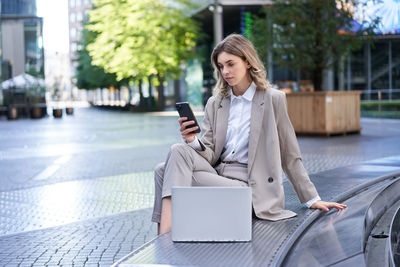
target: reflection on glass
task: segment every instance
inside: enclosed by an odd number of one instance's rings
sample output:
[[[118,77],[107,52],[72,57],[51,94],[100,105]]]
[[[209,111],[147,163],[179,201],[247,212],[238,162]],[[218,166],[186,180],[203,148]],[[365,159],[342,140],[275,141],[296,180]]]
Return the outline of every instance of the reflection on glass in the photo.
[[[381,41],[376,41],[372,47],[371,45],[371,85],[372,89],[385,89],[389,88],[389,79],[388,64],[389,58],[388,47],[388,43],[385,39]]]

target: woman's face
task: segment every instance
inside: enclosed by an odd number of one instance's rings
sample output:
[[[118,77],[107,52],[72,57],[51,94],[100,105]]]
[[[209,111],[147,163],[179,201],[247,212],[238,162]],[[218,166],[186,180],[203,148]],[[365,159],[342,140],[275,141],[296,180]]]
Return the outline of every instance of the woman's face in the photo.
[[[233,87],[242,89],[248,86],[251,80],[247,70],[251,67],[249,63],[241,58],[232,54],[225,52],[221,52],[217,58],[217,63],[220,71],[224,79],[229,85]]]

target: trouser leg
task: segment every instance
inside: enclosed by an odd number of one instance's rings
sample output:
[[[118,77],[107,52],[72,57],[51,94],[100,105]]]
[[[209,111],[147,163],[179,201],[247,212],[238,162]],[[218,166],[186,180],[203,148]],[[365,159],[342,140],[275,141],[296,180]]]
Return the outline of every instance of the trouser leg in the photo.
[[[154,173],[154,177],[155,189],[153,212],[152,217],[152,221],[155,222],[159,223],[160,221],[161,216],[162,200],[162,194],[163,180],[165,165],[165,163],[161,163],[156,166]]]
[[[217,175],[216,171],[209,163],[209,162],[200,155],[192,148],[186,144],[176,144],[171,147],[170,152],[165,163],[164,173],[163,178],[163,182],[162,197],[171,196],[171,192],[172,186],[192,186],[192,178],[196,172],[204,172]]]
[[[152,221],[159,223],[161,216],[162,198],[170,196],[172,186],[192,186],[192,177],[193,171],[197,168],[196,165],[202,167],[204,171],[217,173],[208,162],[190,147],[185,144],[174,144],[171,148],[167,156],[166,162],[158,164],[155,169],[154,179],[155,185],[155,195]],[[195,161],[198,163],[195,165]]]
[[[247,186],[247,183],[236,179],[231,179],[218,175],[217,171],[200,155],[192,148],[185,144],[176,144],[172,146],[167,158],[166,162],[158,165],[155,170],[155,197],[152,220],[154,222],[160,223],[162,202],[162,198],[171,196],[171,190],[173,186]]]

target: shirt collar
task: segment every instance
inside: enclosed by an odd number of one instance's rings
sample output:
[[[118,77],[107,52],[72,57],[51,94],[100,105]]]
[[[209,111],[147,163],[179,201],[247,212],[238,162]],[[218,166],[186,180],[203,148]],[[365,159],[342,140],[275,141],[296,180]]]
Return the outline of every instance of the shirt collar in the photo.
[[[245,99],[246,100],[251,102],[253,98],[257,88],[254,82],[254,80],[250,85],[249,87],[241,97]],[[231,99],[231,104],[233,100],[236,99],[240,98],[240,96],[235,96],[233,93],[232,87],[230,91]]]

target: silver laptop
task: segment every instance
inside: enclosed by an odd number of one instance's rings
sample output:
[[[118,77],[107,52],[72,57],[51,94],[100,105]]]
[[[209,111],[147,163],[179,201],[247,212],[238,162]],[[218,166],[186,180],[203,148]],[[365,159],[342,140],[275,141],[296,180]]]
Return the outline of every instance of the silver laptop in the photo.
[[[172,241],[195,242],[201,241],[205,242],[246,241],[251,241],[252,233],[252,196],[250,187],[172,187]]]

